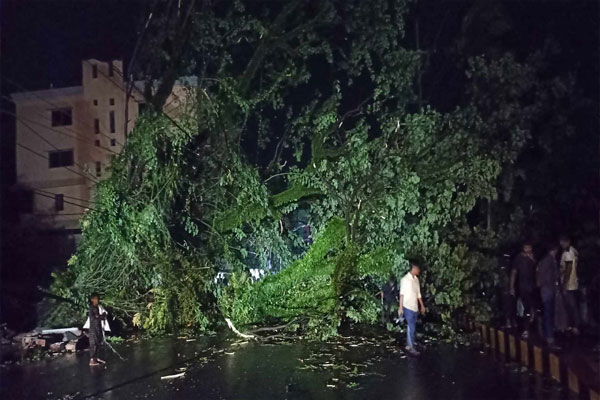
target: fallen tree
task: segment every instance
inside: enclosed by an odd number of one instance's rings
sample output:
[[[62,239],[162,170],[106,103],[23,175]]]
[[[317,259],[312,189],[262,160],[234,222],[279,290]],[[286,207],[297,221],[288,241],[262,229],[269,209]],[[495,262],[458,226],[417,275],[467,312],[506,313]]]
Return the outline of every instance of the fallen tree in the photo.
[[[487,150],[482,121],[473,106],[443,114],[430,108],[416,109],[412,87],[420,62],[419,54],[402,46],[406,1],[378,1],[368,3],[321,1],[312,6],[301,1],[263,5],[265,12],[246,12],[243,7],[217,11],[209,7],[194,14],[204,28],[192,40],[195,49],[218,48],[216,52],[198,53],[193,72],[198,76],[198,86],[191,89],[193,94],[176,121],[156,111],[139,119],[124,148],[112,166],[111,175],[96,190],[95,207],[82,221],[83,238],[66,271],[55,276],[52,293],[73,300],[81,313],[90,292],[100,290],[105,304],[124,322],[154,333],[183,329],[207,330],[226,323],[243,330],[250,325],[266,326],[281,325],[318,337],[334,336],[342,322],[374,323],[379,312],[375,292],[391,276],[400,277],[408,268],[408,259],[417,256],[430,263],[424,270],[424,291],[431,311],[447,325],[456,310],[476,310],[486,299],[474,294],[477,275],[470,274],[474,266],[447,230],[473,208],[477,200],[493,196],[501,161]],[[294,212],[305,209],[314,242],[301,237],[294,225]],[[263,280],[252,282],[247,273],[252,266],[269,272]],[[218,271],[233,271],[228,286],[217,285],[214,279]]]

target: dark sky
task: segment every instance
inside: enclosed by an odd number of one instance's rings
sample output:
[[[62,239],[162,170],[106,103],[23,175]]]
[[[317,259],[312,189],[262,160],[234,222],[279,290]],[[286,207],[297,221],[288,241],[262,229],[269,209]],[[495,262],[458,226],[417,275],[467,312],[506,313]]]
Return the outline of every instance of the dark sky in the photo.
[[[77,84],[80,78],[80,60],[84,58],[123,58],[130,54],[135,42],[142,6],[148,3],[141,0],[2,0],[1,5],[1,63],[3,83],[9,78],[30,89],[47,88],[51,82],[55,87]],[[592,79],[598,72],[598,22],[600,18],[598,1],[592,0],[567,1],[563,0],[532,0],[528,1],[506,1],[505,7],[512,22],[513,33],[509,47],[527,51],[537,44],[542,45],[548,33],[562,45],[561,63],[568,63],[570,67],[576,65],[586,78]],[[428,25],[422,39],[427,42],[427,36],[441,35],[440,44],[444,44],[444,37],[453,40],[472,1],[422,0],[416,3],[425,11]],[[594,88],[595,96],[599,92]]]
[[[3,97],[14,91],[40,89],[80,84],[81,76],[80,60],[87,58],[127,58],[134,46],[143,8],[150,2],[139,0],[2,0],[1,5],[1,50],[0,65],[2,97],[0,107],[11,110],[12,105]],[[505,8],[511,21],[511,33],[502,39],[511,41],[502,45],[523,55],[541,45],[547,37],[552,37],[561,46],[561,52],[553,62],[557,71],[571,70],[576,72],[580,89],[588,96],[598,101],[599,43],[598,22],[600,18],[597,1],[530,0],[530,1],[505,1]],[[459,33],[466,14],[473,1],[420,0],[417,4],[423,15],[422,42],[437,40],[441,46],[449,46]],[[14,130],[12,118],[2,114],[1,120],[2,160],[2,188],[14,182]],[[412,42],[411,21],[407,25],[407,42]],[[432,86],[434,97],[441,97],[438,86]],[[453,79],[439,75],[446,81]]]
[[[2,5],[2,73],[3,81],[12,80],[31,89],[47,88],[51,82],[55,87],[76,85],[81,81],[80,60],[86,58],[123,58],[134,45],[140,7],[137,1],[105,1],[75,0],[71,1],[51,0],[3,0]]]

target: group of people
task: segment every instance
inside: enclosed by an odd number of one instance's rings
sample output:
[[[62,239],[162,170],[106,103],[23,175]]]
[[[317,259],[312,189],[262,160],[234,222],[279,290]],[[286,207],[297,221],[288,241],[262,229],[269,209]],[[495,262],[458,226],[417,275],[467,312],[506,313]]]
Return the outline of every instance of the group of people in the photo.
[[[578,261],[578,252],[571,244],[569,236],[563,235],[559,241],[559,245],[550,245],[542,258],[538,261],[534,256],[532,244],[527,242],[523,243],[522,250],[515,258],[511,267],[507,292],[504,297],[504,304],[505,324],[506,328],[516,327],[516,316],[518,309],[523,318],[524,328],[522,335],[525,339],[529,336],[536,317],[536,311],[541,299],[542,312],[542,329],[544,338],[548,345],[555,346],[555,331],[560,330],[578,336],[580,327],[580,320],[577,297],[578,285],[577,271]]]
[[[534,256],[532,243],[524,242],[521,250],[512,263],[504,299],[505,328],[517,328],[516,317],[518,308],[524,322],[523,339],[528,337],[536,317],[536,310],[540,304],[542,309],[542,330],[544,339],[549,346],[556,347],[555,334],[557,330],[579,336],[580,318],[577,293],[579,288],[577,273],[578,259],[578,252],[572,245],[569,237],[564,235],[559,238],[559,244],[549,246],[544,255],[538,262]],[[380,290],[383,323],[392,321],[397,304],[398,318],[394,321],[399,322],[405,319],[407,326],[406,350],[409,355],[418,356],[415,338],[417,315],[426,312],[421,295],[419,280],[420,267],[412,262],[410,270],[401,280],[399,288],[393,276]]]

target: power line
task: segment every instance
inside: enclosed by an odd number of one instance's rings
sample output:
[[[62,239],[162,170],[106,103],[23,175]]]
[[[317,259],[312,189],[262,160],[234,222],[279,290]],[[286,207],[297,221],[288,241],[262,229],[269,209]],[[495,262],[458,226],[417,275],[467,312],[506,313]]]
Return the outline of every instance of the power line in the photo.
[[[26,92],[31,94],[49,105],[53,108],[61,108],[63,107],[54,103],[53,103],[46,98],[42,96],[37,93],[39,91],[31,91],[27,89],[24,85],[22,85],[11,79],[4,77],[4,79],[8,81],[10,83],[18,87],[22,90]],[[86,124],[89,128],[94,128],[92,125]],[[108,136],[100,132],[100,134],[110,138],[110,136]],[[99,122],[102,126],[102,123],[100,119],[99,118]],[[74,131],[73,132],[77,134],[78,134],[78,132]],[[9,96],[8,98],[12,101],[13,101]]]
[[[173,123],[175,127],[181,131],[186,134],[189,134],[189,132],[185,131],[178,123],[161,109],[162,110],[154,110],[159,112],[165,117],[172,123]],[[118,88],[121,89],[110,77],[100,70],[98,70],[98,73],[104,76],[110,82]],[[136,88],[139,93],[143,96],[145,100],[147,100],[143,93],[138,89]],[[91,65],[93,65],[87,60],[83,60],[86,62]],[[122,73],[120,73],[121,77],[123,77]],[[170,104],[173,100],[169,103]]]
[[[3,78],[14,85],[19,87],[23,90],[27,91],[48,104],[54,108],[59,108],[59,106],[49,101],[45,98],[41,96],[34,91],[28,91],[24,86],[19,84],[13,80],[5,77]],[[98,68],[97,72],[104,77],[119,90],[124,91],[124,89],[120,86],[109,76]],[[164,116],[170,120],[178,129],[187,134],[188,133],[168,115],[162,109],[158,111]],[[147,100],[143,92],[135,85],[135,80],[132,83],[132,87],[139,94],[143,97],[146,102]],[[121,78],[125,79],[123,72],[119,68],[113,67],[113,71],[116,71]],[[111,139],[117,139],[100,132],[102,135]],[[93,64],[88,60],[82,60],[86,63],[93,66]],[[174,101],[177,99],[173,98],[166,106],[170,105]],[[71,131],[78,135],[78,132],[71,130]],[[121,146],[123,146],[123,144],[116,142]],[[126,102],[130,101],[126,98]],[[124,132],[125,136],[128,132]],[[135,101],[135,98],[131,98]],[[8,98],[12,101],[12,99]]]
[[[73,205],[84,209],[87,210],[93,210],[95,209],[85,206],[75,203],[63,199],[63,202],[67,204]],[[33,190],[33,193],[40,196],[53,199],[56,199],[56,197],[54,196],[47,195],[43,193],[38,192],[35,190]]]
[[[73,136],[54,128],[48,127],[38,122],[21,117],[14,113],[4,110],[0,110],[0,111],[13,116],[29,129],[33,133],[55,150],[59,150],[59,148],[48,140],[40,133],[25,121],[29,121],[48,129],[75,139],[87,144],[92,144],[77,136]],[[18,146],[44,159],[50,160],[45,156],[20,143],[17,143]],[[90,179],[84,175],[81,174],[66,166],[62,166],[71,172],[83,177],[95,184],[99,182],[94,179]],[[74,162],[81,170],[91,176],[93,176],[93,174],[87,172],[85,168],[77,163]],[[39,95],[35,95],[47,103],[54,107],[59,107],[56,105],[51,103]],[[119,154],[106,148],[100,147],[116,155]],[[108,79],[112,84],[116,85],[117,84],[110,79]],[[12,101],[11,97],[1,96],[7,98]],[[102,71],[98,71],[108,78]],[[13,84],[18,85],[15,81]],[[177,124],[178,129],[181,129]],[[120,69],[114,68],[118,71]],[[165,116],[167,115],[163,112]],[[86,62],[90,62],[86,60]]]
[[[81,216],[86,215],[85,211],[80,213],[66,213],[54,214],[34,213],[30,213],[30,215],[42,217],[54,217],[58,215],[61,216],[76,216],[74,215]]]
[[[145,102],[149,102],[145,95],[144,92],[137,87],[134,80],[129,83],[131,83],[131,92],[134,89],[143,97]],[[117,67],[113,67],[113,70],[125,80],[123,81],[127,83],[127,82],[123,72]],[[173,95],[173,98],[162,107],[165,109],[175,101],[178,99],[177,96]],[[101,71],[98,72],[108,79],[114,85],[118,85],[110,79],[110,76],[108,76]],[[88,60],[84,61],[92,65]],[[164,110],[160,112],[165,113]],[[136,99],[132,97],[135,100]]]
[[[44,97],[38,94],[37,91],[30,91],[24,86],[19,84],[13,80],[5,77],[3,78],[8,81],[8,82],[20,88],[26,92],[31,94],[49,105],[53,108],[61,108],[61,106],[51,102]],[[106,137],[110,139],[114,139],[119,146],[123,146],[123,144],[119,142],[116,138],[108,135],[104,133],[100,130],[99,134]],[[80,133],[68,127],[63,127],[77,135],[81,134]],[[99,123],[101,127],[106,128],[102,122],[102,118],[98,118]],[[12,102],[14,100],[9,96],[3,96]],[[95,130],[94,126],[86,124],[89,128]],[[81,120],[85,122],[85,117]],[[37,113],[41,115],[41,113]]]
[[[67,130],[74,132],[76,136],[71,136],[60,130],[50,128],[52,130],[61,134],[72,137],[85,143],[88,143],[83,139],[78,137],[80,134],[74,130],[64,127]],[[4,112],[15,117],[41,138],[46,141],[42,136],[29,125],[23,122],[23,118],[16,115],[15,113],[5,111]],[[160,113],[170,120],[176,128],[187,134],[189,134],[182,127],[161,109]],[[106,78],[112,84],[120,90],[124,90],[117,83],[102,71],[98,69],[98,72]],[[31,93],[54,108],[58,108],[58,105],[54,104],[33,91]],[[25,87],[12,80],[5,77],[5,79],[14,85],[20,87],[24,90],[27,91]],[[19,146],[28,150],[41,157],[47,159],[46,157],[20,144]],[[142,92],[136,87],[135,82],[132,82],[132,88],[134,89],[147,100]],[[111,150],[94,144],[95,147],[100,147],[116,155],[117,153]],[[114,68],[121,77],[123,77],[122,71],[118,68]],[[43,126],[44,128],[48,128],[44,125],[30,120],[30,122]],[[117,139],[100,132],[104,136],[115,140]],[[70,171],[79,175],[84,176],[66,167]],[[83,60],[91,65],[93,64],[87,60]],[[47,142],[49,144],[56,149],[56,146],[52,145],[51,143]],[[84,172],[85,169],[78,165]],[[98,182],[94,180],[89,180],[95,183]],[[130,99],[125,99],[127,103]],[[171,104],[175,99],[168,103]],[[7,98],[13,101],[10,97]]]
[[[42,136],[41,134],[22,121],[21,121],[24,125],[30,129],[33,133],[46,143],[56,150],[61,150],[61,149]],[[92,174],[86,171],[86,169],[82,166],[73,160],[74,165],[78,166],[83,172],[88,174],[88,175],[92,176]]]
[[[138,36],[136,42],[133,52],[132,56],[129,62],[128,71],[132,79],[130,83],[126,83],[125,88],[125,97],[126,99],[124,113],[125,117],[124,130],[125,135],[127,135],[128,122],[129,106],[129,98],[133,90],[135,85],[135,81],[133,79],[133,67],[135,64],[137,58],[137,54],[143,42],[144,37],[152,19],[155,10],[158,4],[158,0],[155,0],[142,31]],[[121,76],[123,76],[125,72],[121,72]]]
[[[14,113],[10,111],[4,110],[0,110],[0,112],[10,115],[14,117],[28,127],[28,128],[34,130],[23,121],[27,121],[33,124],[35,124],[60,134],[68,137],[73,138],[92,147],[98,147],[113,154],[117,155],[120,154],[114,151],[109,148],[102,146],[98,146],[94,143],[86,140],[80,137],[79,138],[79,134],[71,135],[58,129],[51,127],[49,127],[37,121],[25,118]],[[6,97],[5,95],[1,97]]]
[[[17,141],[16,145],[28,151],[37,156],[49,161],[49,158],[42,154],[18,142]],[[80,176],[89,181],[95,184],[96,184],[100,181],[98,181],[91,179],[87,176],[80,173],[79,172],[72,169],[67,166],[62,166],[57,168],[64,168],[73,173]]]
[[[84,202],[91,203],[97,203],[91,200],[87,200],[63,194],[62,193],[63,197]],[[51,192],[36,188],[35,190],[51,195],[55,195],[56,193]]]
[[[73,133],[73,135],[68,134],[68,133],[50,126],[48,126],[38,121],[20,116],[15,113],[11,111],[5,110],[0,110],[0,112],[10,115],[14,117],[19,120],[23,120],[40,126],[62,135],[70,137],[80,141],[94,146],[113,153],[118,155],[118,153],[107,147],[101,146],[96,146],[92,141],[88,141],[83,138],[83,136],[88,137],[90,136],[88,135],[74,130],[68,126],[63,126],[61,128]],[[36,114],[45,118],[47,116],[40,112],[37,112]],[[101,135],[111,139],[116,139],[104,134],[100,133]],[[0,96],[4,98],[12,101],[11,97],[5,96]],[[118,142],[115,142],[120,145],[122,145]]]

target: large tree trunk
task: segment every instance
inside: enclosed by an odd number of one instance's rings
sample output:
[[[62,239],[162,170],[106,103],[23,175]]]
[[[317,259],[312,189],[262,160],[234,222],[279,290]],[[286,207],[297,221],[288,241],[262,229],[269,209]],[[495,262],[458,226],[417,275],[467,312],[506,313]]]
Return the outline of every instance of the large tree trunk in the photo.
[[[181,14],[181,19],[178,24],[178,28],[174,36],[172,51],[169,58],[169,62],[165,72],[161,78],[158,87],[151,100],[152,107],[156,110],[161,110],[172,91],[176,80],[179,76],[181,67],[181,59],[187,42],[191,34],[193,23],[193,12],[196,0],[190,0],[186,9],[185,13]]]

